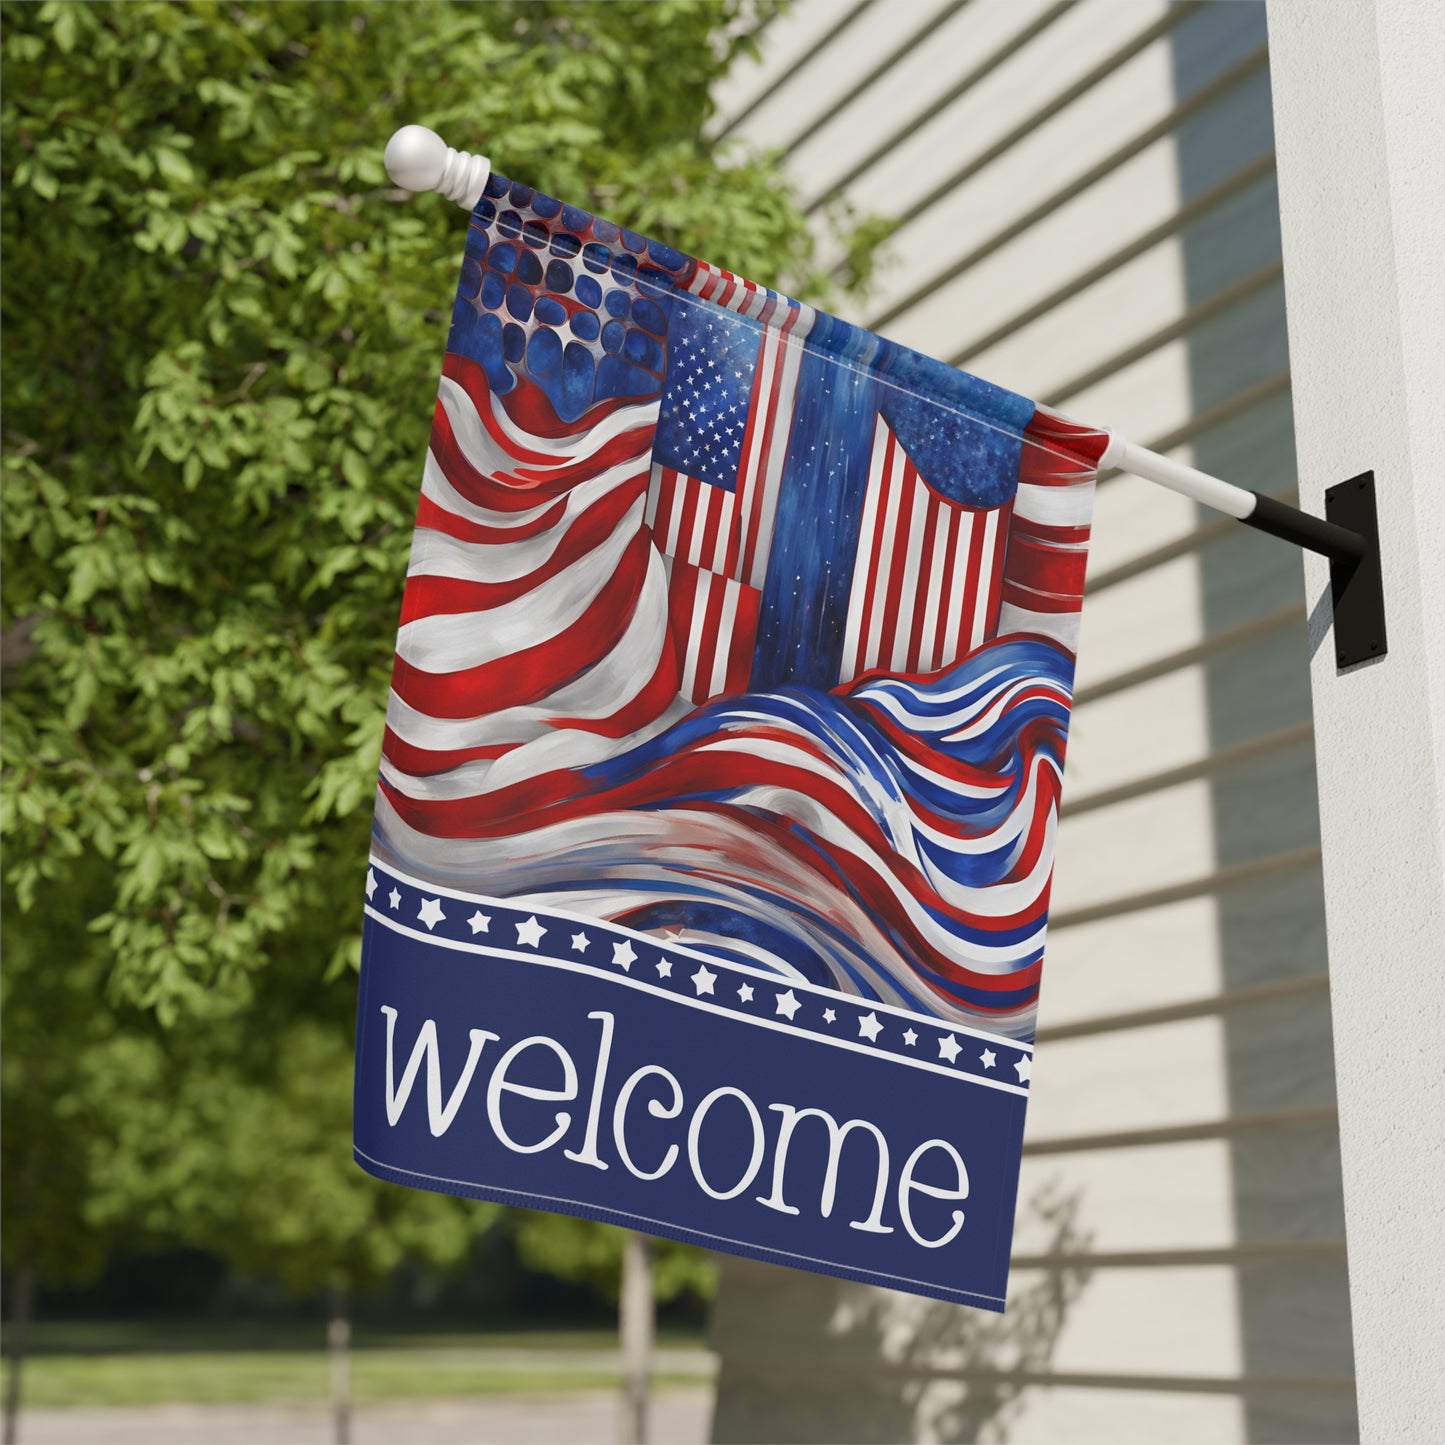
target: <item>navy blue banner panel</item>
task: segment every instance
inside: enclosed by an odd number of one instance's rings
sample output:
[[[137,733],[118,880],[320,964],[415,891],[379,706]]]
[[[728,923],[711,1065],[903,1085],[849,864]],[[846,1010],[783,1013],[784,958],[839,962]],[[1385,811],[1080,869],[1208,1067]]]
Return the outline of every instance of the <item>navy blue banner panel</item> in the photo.
[[[392,679],[369,866],[358,1023],[355,1148],[361,1166],[396,1183],[576,1214],[745,1255],[999,1311],[1004,1303],[1094,484],[1105,438],[971,376],[496,176],[473,214],[425,468]]]

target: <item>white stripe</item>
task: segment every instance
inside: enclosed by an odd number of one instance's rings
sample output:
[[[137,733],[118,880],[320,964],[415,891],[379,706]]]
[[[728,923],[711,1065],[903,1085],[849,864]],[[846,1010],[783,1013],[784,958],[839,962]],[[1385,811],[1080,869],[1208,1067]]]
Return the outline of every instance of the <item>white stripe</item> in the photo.
[[[941,666],[952,666],[960,656],[960,634],[963,627],[967,600],[968,560],[973,529],[978,523],[977,513],[963,509],[959,514],[957,533],[954,544],[954,574],[946,609],[946,628]]]
[[[925,524],[930,497],[928,489],[914,468],[912,478],[912,499],[910,525],[905,556],[898,617],[892,650],[892,669],[905,672],[913,631],[914,605],[920,583],[919,574]]]
[[[422,494],[443,510],[465,521],[503,530],[523,527],[562,503],[558,516],[558,523],[584,510],[599,498],[620,485],[630,483],[639,475],[645,463],[640,457],[627,459],[575,487],[536,506],[517,511],[496,511],[469,501],[452,487],[434,453],[429,451],[424,464]]]
[[[548,563],[574,527],[585,519],[589,497],[579,497],[577,492],[569,496],[561,517],[551,527],[530,537],[503,543],[464,541],[439,530],[419,526],[415,531],[413,549],[406,575],[446,577],[469,582],[496,583],[516,581]],[[614,487],[610,485],[589,489],[590,500],[597,501]]]
[[[654,528],[663,482],[664,470],[659,464],[654,462],[650,469],[645,522],[649,529]]]
[[[711,560],[704,563],[720,573],[725,567],[727,550],[736,515],[736,492],[730,493],[720,487],[713,489],[717,492],[718,514]]]
[[[489,434],[464,388],[445,375],[439,381],[438,398],[448,417],[456,441],[466,459],[479,471],[488,475],[510,475],[520,470],[542,472],[573,466],[587,459],[619,435],[633,431],[643,432],[655,426],[659,409],[659,401],[624,406],[581,433],[553,439],[540,438],[515,426],[493,398],[493,410],[508,435],[514,438],[520,448],[550,455],[537,462],[517,460]],[[650,446],[650,435],[645,439],[639,435],[639,453]]]
[[[522,596],[485,611],[427,616],[402,625],[398,632],[397,655],[413,666],[434,673],[451,673],[496,660],[555,636],[578,620],[612,578],[641,521],[642,499],[637,499],[612,534],[596,548]]]
[[[438,718],[416,710],[393,691],[388,699],[387,725],[407,744],[439,752],[523,742],[557,727],[557,719],[597,720],[614,716],[652,680],[665,647],[672,646],[668,624],[666,573],[661,560],[654,552],[633,616],[615,650],[537,704],[519,706],[466,719]]]
[[[681,519],[686,488],[690,479],[679,473],[672,473],[670,481],[670,505],[667,532],[660,549],[670,556],[677,556],[681,529]]]
[[[940,519],[931,556],[928,560],[928,575],[924,584],[928,589],[928,601],[923,624],[924,648],[920,655],[920,665],[923,671],[934,671],[942,666],[943,644],[943,629],[941,623],[943,583],[953,530],[957,524],[958,508],[943,502],[940,506]]]
[[[879,567],[873,581],[875,595],[864,664],[865,670],[881,664],[883,653],[883,629],[886,610],[886,596],[895,563],[894,554],[898,518],[903,504],[903,480],[906,461],[902,448],[894,439],[892,464],[886,468],[886,497]]]
[[[1022,519],[1041,525],[1060,527],[1089,526],[1092,514],[1095,484],[1091,481],[1086,484],[1059,486],[1042,486],[1025,483],[1018,484],[1013,512]]]
[[[722,579],[723,592],[722,605],[717,637],[714,644],[713,662],[708,697],[714,697],[724,692],[726,688],[728,662],[730,658],[740,592],[740,585],[732,579]]]
[[[802,338],[806,335],[816,313],[810,308],[800,308],[789,332],[769,331],[776,349],[782,351],[783,378],[777,401],[772,443],[764,460],[763,491],[757,502],[762,509],[757,530],[757,548],[753,555],[753,569],[743,581],[761,591],[767,576],[767,560],[773,548],[773,524],[777,516],[777,495],[783,479],[783,464],[788,458],[788,446],[793,430],[793,399],[798,391],[798,374],[802,367],[803,355]]]
[[[1000,514],[996,508],[984,514],[984,530],[974,612],[971,625],[968,651],[980,645],[987,633],[989,595],[995,566],[995,555]]]
[[[880,414],[876,422],[864,501],[864,509],[859,541],[855,555],[854,570],[842,652],[843,666],[840,683],[846,683],[865,669],[864,650],[865,641],[860,635],[865,604],[872,588],[871,566],[873,542],[877,523],[882,476],[883,459],[886,453],[888,430]]]
[[[1035,612],[1004,601],[995,635],[1000,636],[1016,633],[1037,633],[1051,637],[1073,654],[1077,656],[1081,616],[1079,612],[1057,613]]]
[[[703,634],[707,602],[714,574],[698,569],[693,578],[694,589],[693,604],[682,651],[685,658],[680,690],[685,696],[694,696],[699,654],[699,642]]]
[[[680,555],[694,566],[705,566],[704,550],[707,546],[710,533],[710,519],[716,508],[716,498],[722,494],[722,489],[699,479],[689,479],[689,492],[695,502],[690,533],[683,543]]]
[[[523,450],[545,454],[541,462],[521,462],[526,467],[564,467],[593,454],[618,436],[631,431],[655,427],[660,411],[660,400],[623,404],[607,415],[585,425],[581,430],[558,437],[546,437],[529,431],[515,423],[506,411],[501,398],[492,395],[491,408],[498,427]],[[464,389],[443,376],[442,384],[453,386],[469,408],[473,409]],[[555,458],[549,464],[547,456]]]
[[[426,802],[479,798],[510,786],[552,774],[575,777],[576,770],[598,765],[626,752],[668,729],[688,711],[685,703],[659,715],[644,726],[623,737],[609,737],[599,733],[552,727],[496,758],[464,762],[442,773],[424,776],[407,774],[383,756],[380,772],[389,784],[407,797]]]

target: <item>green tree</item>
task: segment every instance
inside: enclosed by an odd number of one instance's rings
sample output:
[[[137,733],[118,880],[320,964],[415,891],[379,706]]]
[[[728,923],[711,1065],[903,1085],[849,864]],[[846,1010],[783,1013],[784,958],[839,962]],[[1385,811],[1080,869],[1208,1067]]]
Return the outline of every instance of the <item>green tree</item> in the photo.
[[[493,141],[503,168],[765,281],[809,266],[810,234],[770,158],[720,158],[702,137],[710,85],[737,53],[735,4],[622,1],[597,5],[12,5],[4,16],[4,624],[20,663],[8,670],[3,748],[7,872],[23,910],[91,855],[106,858],[112,885],[95,925],[109,939],[115,987],[170,1020],[223,996],[243,1004],[254,971],[283,956],[333,978],[358,960],[359,888],[394,632],[435,376],[465,227],[445,202],[413,202],[385,183],[379,152],[395,125],[417,119],[478,150]]]
[[[358,1277],[431,1240],[444,1257],[456,1223],[446,1202],[390,1213],[345,1157],[349,1035],[370,813],[393,643],[430,406],[466,226],[451,205],[398,193],[381,172],[381,148],[396,125],[420,121],[536,185],[746,274],[816,295],[812,236],[773,156],[721,150],[704,136],[712,85],[747,47],[742,0],[616,0],[612,3],[57,3],[0,5],[3,292],[3,726],[0,749],[7,967],[6,1045],[6,1259],[50,1271],[48,1240],[95,1227],[176,1229],[305,1284],[320,1266]],[[52,1068],[77,1092],[67,1122],[39,1107]],[[866,233],[838,231],[858,283],[867,276]],[[11,1177],[44,1180],[17,1202]]]

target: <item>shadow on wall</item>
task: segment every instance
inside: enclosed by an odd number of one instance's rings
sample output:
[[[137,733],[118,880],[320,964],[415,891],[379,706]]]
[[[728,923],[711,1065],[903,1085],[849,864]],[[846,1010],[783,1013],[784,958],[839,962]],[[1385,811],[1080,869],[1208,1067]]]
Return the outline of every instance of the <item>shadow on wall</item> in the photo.
[[[1335,1095],[1322,889],[1313,745],[1296,732],[1312,716],[1301,555],[1271,537],[1239,527],[1198,553],[1204,627],[1211,636],[1272,618],[1248,640],[1217,653],[1205,666],[1211,751],[1294,730],[1297,740],[1212,775],[1209,779],[1217,866],[1225,870],[1292,855],[1295,866],[1267,872],[1216,895],[1222,988],[1249,1001],[1221,1012],[1231,1116],[1240,1126],[1229,1136],[1236,1240],[1252,1254],[1234,1268],[1246,1438],[1261,1444],[1358,1440],[1337,1126],[1328,1117]],[[1219,419],[1192,439],[1195,465],[1250,488],[1282,494],[1296,478],[1276,184],[1272,170],[1181,234],[1186,303],[1193,308],[1233,286],[1246,297],[1192,328],[1186,343],[1194,413]],[[1180,199],[1186,203],[1273,150],[1269,74],[1258,70],[1226,98],[1190,119],[1177,134]],[[1183,98],[1267,41],[1263,4],[1210,4],[1191,15],[1170,36],[1176,94]]]
[[[1020,1226],[1028,1221],[1028,1236],[1049,1241],[1043,1257],[1064,1261],[1056,1267],[1015,1270],[1006,1314],[998,1315],[733,1258],[726,1259],[712,1339],[723,1360],[711,1438],[734,1445],[757,1441],[790,1442],[1005,1442],[1026,1380],[1048,1369],[1066,1319],[1090,1273],[1078,1260],[1092,1241],[1077,1225],[1080,1193],[1065,1193],[1055,1181],[1020,1206]],[[746,1301],[746,1312],[729,1310],[729,1300]],[[813,1342],[827,1339],[826,1354]]]

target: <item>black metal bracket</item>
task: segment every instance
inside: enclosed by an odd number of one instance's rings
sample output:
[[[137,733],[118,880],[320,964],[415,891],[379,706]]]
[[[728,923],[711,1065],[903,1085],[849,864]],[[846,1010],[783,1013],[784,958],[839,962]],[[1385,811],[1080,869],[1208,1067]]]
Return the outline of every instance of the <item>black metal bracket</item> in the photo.
[[[1346,667],[1386,654],[1387,646],[1374,479],[1373,472],[1367,472],[1326,490],[1325,518],[1318,518],[1256,492],[1256,507],[1244,523],[1329,558],[1337,666]]]
[[[1374,474],[1371,470],[1326,490],[1325,509],[1329,521],[1360,535],[1365,547],[1357,561],[1348,565],[1337,559],[1331,559],[1331,588],[1337,665],[1342,668],[1385,655],[1387,648],[1383,586]]]

